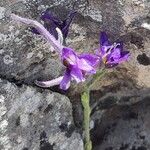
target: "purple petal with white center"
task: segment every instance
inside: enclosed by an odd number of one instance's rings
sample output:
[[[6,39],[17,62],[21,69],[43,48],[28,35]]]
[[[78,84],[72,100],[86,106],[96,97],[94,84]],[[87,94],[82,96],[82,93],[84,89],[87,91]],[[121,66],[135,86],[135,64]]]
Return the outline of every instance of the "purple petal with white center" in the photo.
[[[77,62],[78,58],[74,51],[70,48],[66,47],[62,49],[62,61],[66,60],[64,61],[66,61],[71,65],[77,65]]]
[[[112,50],[110,54],[110,58],[111,56],[114,60],[118,60],[120,58],[121,54],[121,52],[119,48],[116,48],[112,49]]]
[[[81,59],[87,60],[86,61],[89,65],[93,66],[93,67],[97,65],[97,64],[100,60],[99,56],[98,56],[91,54],[82,54],[78,57]]]
[[[102,56],[106,54],[112,47],[113,46],[101,46],[100,51],[100,53]]]
[[[111,68],[116,66],[120,63],[127,60],[129,57],[129,52],[127,51],[123,51],[123,44],[122,40],[120,43],[120,41],[113,44],[110,44],[109,40],[108,39],[107,34],[105,32],[101,32],[100,39],[100,43],[101,47],[100,48],[100,56],[101,56],[104,63],[107,68]]]
[[[115,64],[113,63],[117,64],[116,63],[118,64],[124,62],[122,61],[127,61],[129,57],[129,52],[127,51],[124,51],[120,52],[120,57],[117,58],[117,56],[115,57],[111,57],[109,58],[107,63],[110,64],[108,63],[112,64],[111,63]]]
[[[70,83],[71,79],[70,70],[68,69],[67,68],[64,74],[64,76],[60,84],[60,88],[64,90],[66,90],[70,87]]]
[[[63,78],[63,76],[59,77],[55,79],[48,81],[37,81],[36,79],[35,83],[37,86],[46,88],[49,87],[57,85],[59,85]]]
[[[72,67],[71,72],[70,71],[71,76],[75,79],[77,83],[85,81],[85,77],[84,79],[82,72],[79,68],[75,67]]]
[[[95,69],[92,67],[93,66],[89,64],[86,60],[82,58],[83,59],[78,59],[78,68],[84,71],[91,73],[96,73]]]

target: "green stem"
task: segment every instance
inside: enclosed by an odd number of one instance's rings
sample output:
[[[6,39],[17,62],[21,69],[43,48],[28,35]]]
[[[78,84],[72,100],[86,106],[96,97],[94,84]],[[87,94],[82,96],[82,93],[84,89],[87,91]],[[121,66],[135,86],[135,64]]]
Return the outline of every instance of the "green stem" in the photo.
[[[90,92],[91,86],[103,76],[106,72],[105,70],[100,70],[102,71],[97,72],[90,81],[86,84],[85,89],[81,96],[81,100],[82,104],[84,111],[83,109],[84,117],[84,121],[83,121],[85,136],[85,150],[92,150],[92,143],[90,137],[90,116],[91,112],[90,105]]]
[[[98,71],[94,76],[93,74],[93,78],[86,84],[86,89],[88,87],[89,90],[95,83],[97,81],[104,75],[105,75],[106,71],[106,69],[105,69]]]
[[[84,110],[84,122],[83,120],[84,125],[85,137],[85,150],[92,150],[92,143],[90,139],[90,113],[91,113],[89,101],[89,91],[87,88],[83,94],[82,93],[81,100]]]

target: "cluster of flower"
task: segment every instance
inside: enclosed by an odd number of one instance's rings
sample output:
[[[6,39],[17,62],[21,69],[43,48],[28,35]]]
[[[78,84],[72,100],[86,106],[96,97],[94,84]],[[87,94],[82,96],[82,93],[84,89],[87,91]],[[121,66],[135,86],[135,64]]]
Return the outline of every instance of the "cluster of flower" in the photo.
[[[86,76],[88,75],[95,74],[99,65],[104,66],[106,67],[104,68],[111,68],[116,66],[122,62],[127,60],[129,56],[129,52],[123,50],[123,43],[119,42],[111,44],[105,32],[101,32],[100,35],[100,47],[96,50],[95,54],[85,53],[77,55],[77,53],[72,49],[68,47],[63,46],[63,42],[66,38],[68,34],[69,28],[70,25],[76,13],[77,12],[72,12],[68,15],[66,19],[62,21],[58,18],[48,9],[46,11],[42,13],[41,18],[44,23],[44,25],[41,24],[36,21],[30,19],[26,19],[18,16],[14,14],[11,15],[12,19],[22,22],[31,26],[32,26],[31,30],[33,33],[43,35],[52,45],[58,53],[60,56],[62,64],[66,67],[66,69],[64,75],[50,81],[37,81],[35,82],[37,86],[44,87],[50,87],[56,85],[60,85],[60,89],[66,90],[68,89],[72,80],[75,80],[77,83],[85,81]]]

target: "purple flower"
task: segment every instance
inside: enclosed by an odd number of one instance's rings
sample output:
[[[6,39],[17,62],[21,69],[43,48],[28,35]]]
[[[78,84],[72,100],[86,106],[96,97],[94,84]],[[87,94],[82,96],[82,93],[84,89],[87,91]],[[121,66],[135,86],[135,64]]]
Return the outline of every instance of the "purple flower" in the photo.
[[[47,10],[43,12],[41,16],[41,20],[44,21],[44,26],[57,40],[58,38],[58,34],[56,30],[56,28],[59,28],[61,31],[63,35],[64,40],[67,36],[69,31],[69,27],[74,17],[75,17],[76,11],[74,11],[70,12],[66,18],[67,19],[61,20],[53,14],[50,10],[51,9],[47,9]],[[32,28],[32,32],[37,33],[35,34],[39,34],[38,30],[36,28]]]
[[[61,60],[63,64],[66,68],[63,78],[61,77],[59,77],[57,81],[58,81],[55,85],[56,85],[60,84],[60,88],[64,90],[67,90],[69,88],[71,80],[75,80],[77,83],[86,81],[85,80],[85,75],[88,74],[95,74],[96,72],[96,70],[94,68],[95,66],[98,62],[98,57],[94,55],[90,54],[83,54],[78,56],[71,48],[66,48],[68,47],[62,49],[62,51]],[[39,86],[45,87],[49,87],[54,85],[52,80],[51,81],[39,82],[41,81],[36,81],[36,84]],[[55,80],[56,82],[56,79]]]
[[[115,43],[113,44],[112,45],[108,39],[107,34],[105,32],[101,32],[100,39],[100,57],[101,57],[103,62],[107,68],[110,68],[116,66],[124,61],[128,61],[127,60],[129,57],[129,51],[124,51],[123,48],[123,43],[121,42]]]
[[[45,29],[43,25],[38,22],[34,20],[20,17],[14,14],[11,14],[11,19],[21,22],[32,27],[33,25],[37,30],[38,28],[39,33],[45,37],[48,41],[55,49],[59,54],[61,56],[61,60],[63,64],[66,68],[64,75],[50,81],[35,81],[35,84],[41,87],[48,87],[60,84],[60,88],[65,90],[69,88],[71,80],[75,80],[77,83],[85,81],[85,75],[90,74],[95,74],[96,72],[96,70],[94,68],[97,64],[99,61],[99,57],[98,57],[95,55],[89,54],[85,54],[77,55],[73,49],[65,47],[54,38],[54,36],[49,33],[48,30]],[[58,37],[61,37],[60,32],[62,32],[57,29],[59,28],[56,28],[57,34],[58,32]]]

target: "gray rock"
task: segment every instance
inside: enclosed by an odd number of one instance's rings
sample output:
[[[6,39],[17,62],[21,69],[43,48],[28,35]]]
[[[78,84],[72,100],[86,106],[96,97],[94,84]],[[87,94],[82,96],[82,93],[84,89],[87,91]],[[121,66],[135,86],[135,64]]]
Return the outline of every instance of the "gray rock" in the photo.
[[[47,79],[51,79],[56,77],[59,76],[62,71],[63,68],[60,61],[57,56],[53,55],[50,51],[51,47],[44,39],[39,36],[37,36],[32,33],[27,29],[20,24],[16,25],[16,23],[12,22],[7,22],[7,24],[1,22],[0,36],[1,40],[0,45],[1,45],[0,56],[0,69],[1,71],[0,76],[9,80],[13,80],[20,83],[21,82],[32,84],[34,80],[42,78],[46,80]]]
[[[101,122],[97,122],[95,130],[94,139],[94,141],[98,141],[97,142],[93,143],[96,145],[94,149],[95,150],[149,150],[150,148],[150,125],[149,127],[150,121],[149,119],[150,115],[150,110],[149,112],[150,106],[150,97],[146,97],[148,98],[143,99],[143,102],[140,102],[132,106],[119,106],[105,111],[102,116]]]
[[[103,79],[98,82],[97,81],[94,88],[93,86],[93,90],[91,93],[91,98],[93,111],[96,110],[103,109],[107,109],[112,107],[116,105],[131,105],[138,102],[143,100],[145,97],[149,96],[150,90],[150,78],[149,74],[150,66],[150,47],[148,44],[150,41],[150,33],[148,30],[144,29],[137,29],[133,31],[132,31],[125,35],[120,38],[124,40],[126,44],[127,49],[130,50],[131,56],[130,55],[130,60],[126,63],[117,67],[115,70],[109,70],[107,75],[103,77]]]
[[[51,92],[47,90],[39,90],[29,86],[25,86],[19,87],[5,80],[1,80],[0,83],[1,90],[0,91],[0,150],[9,150],[11,149],[16,150],[20,150],[24,149],[33,150],[33,149],[38,150],[71,150],[75,148],[75,146],[77,150],[83,150],[83,143],[80,134],[77,132],[73,122],[72,113],[72,107],[70,102],[68,98],[60,94]]]
[[[122,35],[126,36],[132,32],[133,32],[133,37],[138,33],[134,33],[135,29],[138,30],[140,29],[140,25],[146,21],[149,15],[149,1],[127,1],[119,0],[105,1],[101,0],[99,1],[95,0],[91,1],[83,0],[78,1],[74,0],[60,1],[55,0],[51,1],[48,0],[38,1],[23,0],[19,1],[16,0],[12,2],[6,0],[0,2],[1,16],[1,27],[0,31],[1,33],[0,38],[2,39],[0,45],[1,45],[0,56],[0,76],[16,82],[23,82],[28,84],[32,84],[35,79],[41,79],[45,80],[54,78],[59,76],[62,72],[63,68],[58,57],[54,56],[50,53],[50,46],[44,39],[39,36],[33,35],[25,26],[13,22],[4,17],[4,13],[9,9],[13,12],[22,16],[39,20],[40,13],[49,7],[61,18],[63,18],[67,15],[68,11],[74,9],[78,11],[76,18],[72,25],[67,41],[67,46],[70,46],[74,48],[79,52],[86,51],[92,52],[95,48],[99,47],[98,41],[100,29],[101,30],[107,31],[113,41],[119,39]],[[126,43],[128,49],[132,51],[134,48],[134,42],[131,48],[128,42]],[[135,55],[139,55],[141,50]],[[138,39],[141,35],[137,35]],[[147,32],[146,36],[149,34]],[[144,68],[142,65],[142,69]],[[144,49],[145,47],[141,48]]]
[[[28,0],[12,0],[14,1],[4,0],[0,2],[0,34],[0,62],[0,77],[16,83],[19,85],[23,83],[32,85],[35,79],[47,80],[57,77],[62,73],[63,67],[60,62],[58,57],[50,53],[50,45],[42,38],[31,33],[28,28],[20,24],[15,23],[4,17],[4,14],[10,7],[13,12],[22,16],[39,20],[39,14],[49,6],[59,17],[64,18],[69,10],[75,9],[78,13],[70,29],[69,36],[67,39],[66,44],[80,52],[92,52],[99,47],[99,31],[106,31],[112,41],[118,40],[123,40],[125,44],[125,48],[129,50],[131,54],[129,61],[113,69],[109,70],[102,80],[97,81],[92,88],[91,95],[92,119],[96,126],[96,121],[104,123],[105,127],[105,120],[102,120],[102,116],[108,116],[105,112],[117,109],[119,114],[123,113],[120,108],[127,106],[132,108],[133,104],[139,103],[136,110],[140,112],[142,111],[139,105],[141,100],[143,105],[148,103],[144,99],[149,96],[150,90],[150,78],[149,74],[150,68],[150,31],[140,26],[144,23],[150,24],[150,0],[77,0],[41,0],[32,1]],[[122,121],[123,116],[120,116],[116,130],[109,135],[106,143],[102,138],[98,145],[98,149],[105,149],[107,144],[115,149],[131,149],[131,146],[134,150],[144,149],[140,139],[134,135],[142,129],[149,133],[148,129],[142,126],[142,122],[138,117],[138,124],[140,124],[140,128],[135,131],[130,123]],[[80,84],[71,88],[68,92],[70,99],[73,104],[73,113],[76,124],[81,124],[82,120],[82,108],[80,102],[80,95],[83,90],[83,86]],[[29,125],[34,123],[34,119],[31,114],[30,118],[21,113],[21,109],[13,108],[12,112],[17,110],[20,116],[20,123],[23,117],[22,126]],[[119,137],[113,140],[112,139],[113,135],[117,136],[121,135],[121,126],[126,125],[128,126],[123,131],[122,139]],[[100,126],[97,130],[93,129],[94,136],[97,137],[95,131],[99,132],[104,131],[104,127]],[[139,145],[136,144],[134,148],[134,144],[126,139],[129,135],[130,139],[134,138],[136,143],[139,141]],[[36,112],[35,119],[39,128],[41,123]],[[6,107],[3,106],[0,110],[2,115],[7,112]],[[3,136],[2,141],[7,143],[10,136]],[[25,111],[32,110],[34,113],[34,107],[27,106]],[[2,124],[2,129],[9,125],[5,120]],[[20,105],[26,104],[23,100],[24,98],[20,97]],[[26,130],[22,130],[20,134],[21,137],[27,133]],[[47,136],[51,134],[46,129],[46,135],[53,144],[52,139]],[[149,140],[147,135],[145,148],[148,148]],[[130,143],[128,147],[125,145],[121,146],[123,140],[126,140],[125,144]],[[14,140],[22,141],[21,138],[16,138],[13,133]],[[130,109],[125,109],[126,113],[130,113]],[[124,136],[125,132],[130,132],[132,133]],[[33,120],[27,124],[28,118]],[[13,123],[15,119],[11,119],[9,123]],[[33,134],[29,139],[35,139]],[[13,126],[9,128],[11,134]],[[61,142],[62,135],[58,135]],[[149,114],[148,107],[144,106]],[[42,123],[47,126],[47,121]],[[41,128],[40,129],[41,133],[45,134]],[[114,116],[110,114],[110,120]],[[39,139],[40,134],[35,137]],[[37,102],[42,100],[37,98]],[[145,120],[146,122],[147,115],[145,115]],[[94,143],[97,139],[93,138]],[[31,143],[28,147],[32,147]],[[45,109],[47,104],[44,104]],[[101,137],[105,137],[102,134]],[[32,89],[32,87],[27,87]],[[47,90],[43,92],[48,92]],[[128,129],[131,127],[130,131]]]

